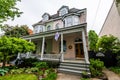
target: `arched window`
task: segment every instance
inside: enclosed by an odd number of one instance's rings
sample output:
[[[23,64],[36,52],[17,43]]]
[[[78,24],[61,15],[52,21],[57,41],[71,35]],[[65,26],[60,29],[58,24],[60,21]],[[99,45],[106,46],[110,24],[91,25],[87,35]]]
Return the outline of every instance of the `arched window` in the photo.
[[[55,26],[55,29],[59,29],[60,25],[58,22]]]
[[[63,52],[66,52],[67,48],[66,42],[67,41],[63,40]],[[61,41],[59,44],[59,53],[61,50]]]
[[[47,31],[51,30],[51,26],[50,25],[47,27]]]

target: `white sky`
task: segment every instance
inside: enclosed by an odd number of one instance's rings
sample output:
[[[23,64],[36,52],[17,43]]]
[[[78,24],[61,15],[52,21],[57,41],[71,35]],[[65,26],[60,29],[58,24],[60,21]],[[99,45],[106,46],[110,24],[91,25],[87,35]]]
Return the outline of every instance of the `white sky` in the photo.
[[[63,5],[69,6],[69,8],[74,8],[72,7],[80,9],[87,8],[87,21],[88,25],[87,27],[88,31],[91,29],[95,30],[98,34],[100,30],[106,17],[109,10],[113,1],[114,0],[20,0],[22,1],[18,3],[17,6],[23,13],[20,18],[16,18],[14,21],[10,21],[10,19],[8,22],[4,22],[10,25],[22,25],[26,24],[27,25],[32,29],[32,25],[37,22],[41,20],[42,19],[41,16],[46,12],[50,14],[51,15],[55,14],[56,12],[57,14],[58,9]],[[97,16],[96,14],[97,11]],[[99,8],[98,6],[99,4]]]

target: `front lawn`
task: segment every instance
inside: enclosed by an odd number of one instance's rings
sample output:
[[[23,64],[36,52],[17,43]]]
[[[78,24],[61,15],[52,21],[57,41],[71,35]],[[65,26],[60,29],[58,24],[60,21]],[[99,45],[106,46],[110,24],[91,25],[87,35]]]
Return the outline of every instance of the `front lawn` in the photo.
[[[8,74],[10,75],[0,76],[0,80],[38,80],[36,75],[32,74]]]

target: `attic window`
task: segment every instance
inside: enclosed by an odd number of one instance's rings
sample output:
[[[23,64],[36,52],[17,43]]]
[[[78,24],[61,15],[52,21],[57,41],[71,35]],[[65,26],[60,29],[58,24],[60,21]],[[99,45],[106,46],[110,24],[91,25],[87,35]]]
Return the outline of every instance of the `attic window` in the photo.
[[[62,16],[68,13],[68,9],[66,8],[62,8],[59,12],[59,16]]]
[[[43,13],[42,19],[43,17],[43,21],[45,21],[49,20],[49,14],[45,13],[44,15]]]

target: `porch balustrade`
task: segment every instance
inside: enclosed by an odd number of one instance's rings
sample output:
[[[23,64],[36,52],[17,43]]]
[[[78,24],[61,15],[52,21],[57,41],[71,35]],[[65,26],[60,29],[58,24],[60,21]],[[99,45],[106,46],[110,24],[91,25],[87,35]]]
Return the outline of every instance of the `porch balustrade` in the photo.
[[[43,60],[59,60],[61,55],[59,54],[43,54]]]
[[[60,60],[61,56],[61,54],[43,54],[43,58],[42,56],[43,60]],[[39,54],[19,54],[19,57],[22,58],[34,58],[41,59],[41,55]]]

